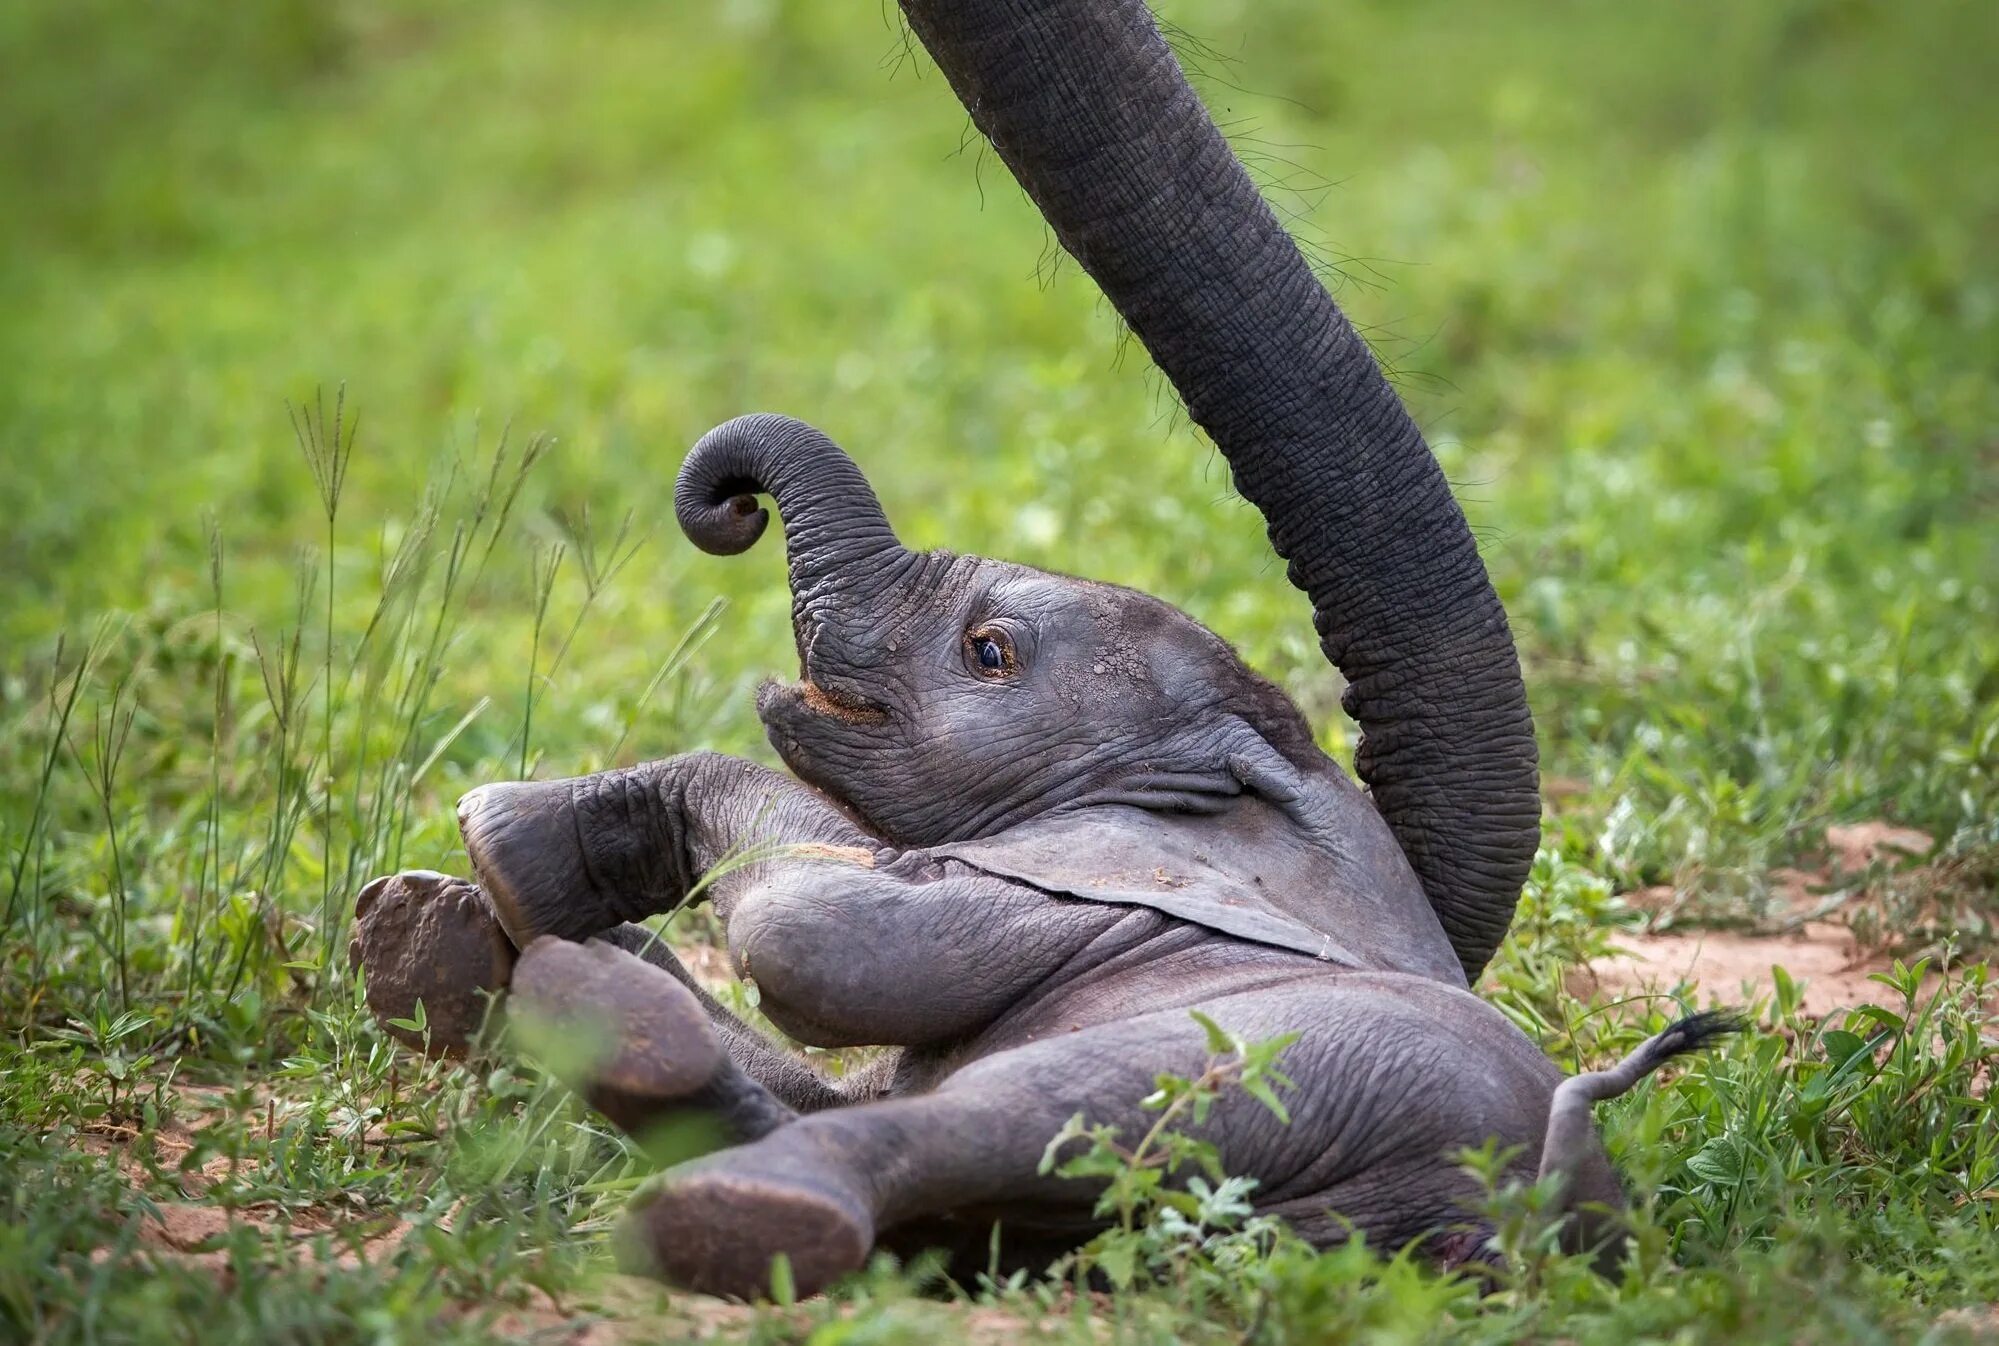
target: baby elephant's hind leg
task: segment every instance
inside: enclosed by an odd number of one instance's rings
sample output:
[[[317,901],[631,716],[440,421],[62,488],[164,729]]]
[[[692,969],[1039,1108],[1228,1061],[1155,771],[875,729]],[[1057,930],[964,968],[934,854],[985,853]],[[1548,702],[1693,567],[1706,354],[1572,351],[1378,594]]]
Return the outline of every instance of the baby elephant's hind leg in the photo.
[[[907,1235],[950,1215],[960,1224],[1001,1221],[1003,1236],[1025,1235],[1053,1254],[1049,1233],[1067,1231],[1070,1247],[1091,1231],[1095,1186],[1038,1172],[1044,1149],[1068,1118],[1078,1112],[1136,1137],[1156,1118],[1137,1105],[1153,1089],[1156,1070],[1197,1071],[1204,1057],[1201,1031],[1184,1015],[1172,1014],[1107,1025],[997,1053],[963,1069],[931,1093],[893,1098],[805,1116],[752,1144],[720,1152],[673,1172],[635,1202],[622,1239],[627,1266],[685,1288],[747,1300],[769,1292],[772,1260],[785,1255],[797,1293],[810,1294],[863,1265],[878,1239],[896,1249],[914,1247]],[[1254,1118],[1232,1116],[1246,1100],[1227,1097],[1216,1110],[1215,1124],[1256,1126]]]

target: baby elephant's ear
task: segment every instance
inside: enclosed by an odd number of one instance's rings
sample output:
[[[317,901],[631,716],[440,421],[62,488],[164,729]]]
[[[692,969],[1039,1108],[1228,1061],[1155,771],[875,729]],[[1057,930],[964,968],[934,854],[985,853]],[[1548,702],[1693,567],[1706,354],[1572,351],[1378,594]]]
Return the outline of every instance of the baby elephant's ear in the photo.
[[[1076,803],[1086,804],[1123,804],[1157,813],[1202,815],[1226,812],[1249,794],[1287,811],[1305,795],[1307,786],[1299,770],[1245,719],[1231,713],[1176,728],[1154,745],[1142,770],[1117,776]]]
[[[1225,760],[1229,773],[1248,791],[1280,806],[1295,804],[1305,795],[1305,784],[1299,770],[1248,722],[1237,717],[1232,717]]]

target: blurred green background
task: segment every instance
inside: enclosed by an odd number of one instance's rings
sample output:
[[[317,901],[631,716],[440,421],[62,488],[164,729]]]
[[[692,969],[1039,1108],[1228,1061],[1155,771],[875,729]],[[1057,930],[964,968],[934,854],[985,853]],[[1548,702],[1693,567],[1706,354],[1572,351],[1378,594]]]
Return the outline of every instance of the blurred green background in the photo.
[[[555,436],[459,623],[419,737],[442,751],[418,794],[410,851],[353,858],[454,865],[448,799],[472,780],[517,769],[526,687],[536,686],[529,769],[555,775],[704,744],[764,755],[746,687],[792,665],[777,547],[729,562],[699,557],[674,532],[668,500],[680,453],[708,425],[749,409],[789,410],[827,427],[869,470],[906,538],[1134,583],[1188,608],[1288,685],[1343,751],[1336,680],[1222,465],[1036,217],[887,8],[762,0],[691,4],[271,0],[234,6],[31,0],[0,9],[0,448],[7,506],[0,513],[0,719],[23,732],[5,771],[13,837],[26,837],[54,638],[129,613],[109,667],[140,666],[132,809],[147,819],[188,809],[210,776],[209,670],[302,625],[306,668],[353,659],[394,548],[452,457],[484,462],[503,427]],[[1666,882],[1711,914],[1753,910],[1772,864],[1808,858],[1828,820],[1886,817],[1931,831],[1989,894],[1999,733],[1999,379],[1999,101],[1990,72],[1999,6],[1842,0],[1605,5],[1186,0],[1165,7],[1214,107],[1392,368],[1464,499],[1522,643],[1562,842],[1626,886]],[[344,385],[361,423],[334,539],[335,632],[293,612],[297,556],[324,570],[327,527],[284,407]],[[576,554],[585,510],[601,548],[627,510],[642,549],[591,599]],[[731,602],[705,645],[642,697],[665,656],[717,594]],[[532,571],[562,542],[545,628],[581,627],[551,675]],[[196,619],[213,604],[204,517],[219,520],[227,574],[219,635]]]

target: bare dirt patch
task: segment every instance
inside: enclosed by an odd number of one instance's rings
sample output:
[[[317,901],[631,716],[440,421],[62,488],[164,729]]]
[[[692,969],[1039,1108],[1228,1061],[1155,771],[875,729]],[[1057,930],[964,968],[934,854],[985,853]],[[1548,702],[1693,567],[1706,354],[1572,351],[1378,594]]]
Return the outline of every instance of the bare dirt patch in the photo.
[[[1934,839],[1925,832],[1880,821],[1870,821],[1847,825],[1837,825],[1826,828],[1825,839],[1837,869],[1849,873],[1860,873],[1876,863],[1897,864],[1927,856],[1935,847]]]
[[[593,1279],[587,1289],[561,1305],[543,1291],[529,1288],[521,1302],[490,1318],[485,1327],[495,1340],[561,1344],[565,1346],[616,1346],[663,1341],[741,1340],[761,1327],[783,1324],[787,1339],[808,1335],[825,1305],[784,1308],[765,1304],[754,1307],[681,1292],[670,1292],[648,1281],[609,1273]],[[1074,1312],[1059,1307],[1045,1318],[1031,1319],[997,1306],[911,1301],[886,1311],[903,1330],[888,1333],[895,1340],[949,1339],[970,1346],[1001,1346],[1046,1338],[1052,1328],[1069,1328],[1075,1323]],[[468,1318],[482,1313],[478,1306],[466,1305],[461,1313]],[[852,1317],[854,1307],[836,1309],[837,1318]],[[1108,1308],[1092,1295],[1098,1310]]]
[[[1937,1325],[1969,1333],[1972,1339],[1980,1342],[1999,1341],[1999,1305],[1989,1305],[1979,1308],[1964,1308],[1949,1310],[1940,1316]]]
[[[1781,967],[1801,989],[1802,1010],[1815,1018],[1896,995],[1873,978],[1894,966],[1891,955],[1859,939],[1847,921],[1869,876],[1920,871],[1917,864],[1936,849],[1931,835],[1878,820],[1828,827],[1821,866],[1813,869],[1777,869],[1769,872],[1771,907],[1760,925],[1749,929],[1648,928],[1618,937],[1616,953],[1572,972],[1569,988],[1576,994],[1604,999],[1669,992],[1690,985],[1698,999],[1745,1003],[1774,995],[1776,967]],[[1681,904],[1675,889],[1663,885],[1626,894],[1625,902],[1656,922],[1669,922]],[[1933,971],[1924,983],[1931,988],[1941,980]]]
[[[245,1229],[294,1249],[297,1259],[321,1265],[320,1248],[331,1247],[330,1265],[347,1270],[390,1253],[412,1229],[407,1223],[391,1218],[344,1221],[317,1211],[282,1210],[272,1202],[234,1208],[199,1202],[157,1202],[146,1213],[139,1227],[135,1255],[142,1259],[167,1259],[183,1266],[199,1268],[224,1281],[233,1274],[227,1245],[233,1233]],[[101,1262],[114,1254],[109,1247],[97,1249],[92,1260]],[[321,1235],[333,1236],[326,1245],[320,1242]]]
[[[1845,927],[1828,922],[1809,922],[1794,931],[1780,934],[1719,930],[1635,934],[1619,938],[1617,955],[1577,969],[1569,983],[1575,994],[1607,999],[1650,993],[1668,993],[1685,983],[1695,986],[1697,998],[1744,1002],[1773,996],[1775,983],[1772,967],[1781,966],[1801,988],[1803,1010],[1816,1018],[1895,994],[1871,977],[1891,967],[1892,959],[1863,952]]]

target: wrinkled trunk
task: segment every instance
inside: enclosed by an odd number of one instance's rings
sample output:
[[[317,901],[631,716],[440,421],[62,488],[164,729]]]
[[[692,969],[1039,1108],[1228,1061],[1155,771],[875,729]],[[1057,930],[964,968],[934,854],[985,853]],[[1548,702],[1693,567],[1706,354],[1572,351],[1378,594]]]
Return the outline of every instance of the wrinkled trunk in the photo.
[[[979,126],[1046,217],[1060,240],[1104,290],[1230,463],[1239,490],[1261,510],[1292,581],[1310,596],[1324,651],[1350,682],[1346,705],[1364,733],[1356,764],[1422,883],[1470,977],[1475,977],[1505,933],[1538,838],[1537,754],[1519,667],[1503,611],[1439,466],[1369,352],[1260,196],[1188,83],[1141,0],[901,0],[910,22]]]
[[[676,518],[688,538],[710,554],[733,555],[753,545],[768,524],[768,512],[756,503],[757,494],[770,495],[782,516],[799,653],[810,677],[815,653],[831,667],[850,669],[868,662],[876,600],[889,591],[916,559],[898,541],[871,486],[846,453],[825,434],[799,419],[761,413],[736,418],[706,433],[684,460],[675,487]]]

